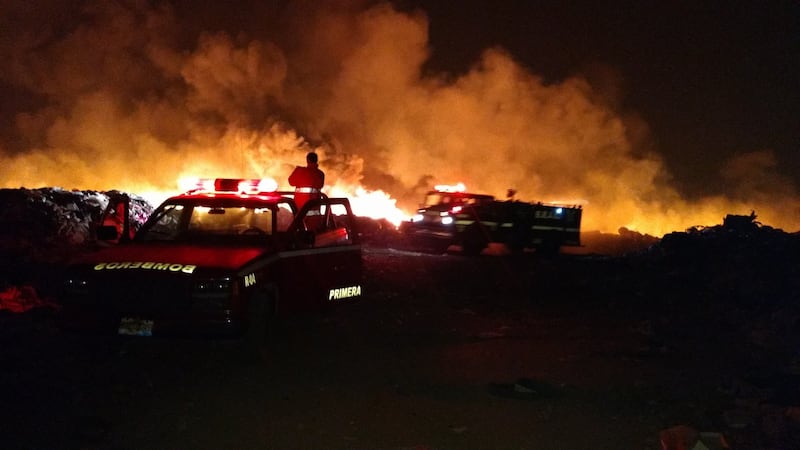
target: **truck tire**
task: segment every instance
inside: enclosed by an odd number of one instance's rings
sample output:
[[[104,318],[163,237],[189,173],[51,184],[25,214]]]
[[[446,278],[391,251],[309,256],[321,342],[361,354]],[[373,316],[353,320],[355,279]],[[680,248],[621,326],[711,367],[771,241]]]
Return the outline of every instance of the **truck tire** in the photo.
[[[474,256],[480,255],[483,250],[488,246],[489,240],[485,229],[478,223],[474,223],[466,228],[463,233],[462,244],[462,251],[465,255]]]
[[[274,324],[275,308],[275,304],[274,295],[265,292],[254,295],[248,302],[246,330],[246,339],[249,346],[258,351],[262,350],[266,345]]]
[[[542,243],[538,245],[535,252],[541,256],[549,258],[558,256],[560,252],[560,242],[553,238],[546,238]]]
[[[506,246],[512,254],[521,254],[530,244],[531,236],[531,226],[527,223],[521,223],[517,222],[512,228],[507,237]]]

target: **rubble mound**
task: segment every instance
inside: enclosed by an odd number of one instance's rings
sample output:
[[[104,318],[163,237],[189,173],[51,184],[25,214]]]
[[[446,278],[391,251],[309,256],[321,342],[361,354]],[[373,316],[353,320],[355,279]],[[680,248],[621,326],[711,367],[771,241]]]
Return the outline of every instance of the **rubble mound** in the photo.
[[[753,212],[749,215],[736,215],[728,214],[721,225],[692,227],[683,232],[675,232],[664,235],[656,247],[659,252],[667,257],[679,258],[684,260],[697,259],[705,261],[732,258],[747,260],[753,262],[767,259],[777,263],[785,261],[797,252],[800,241],[798,233],[788,233],[756,221],[757,215]]]
[[[140,196],[119,191],[67,190],[55,187],[31,189],[0,189],[0,269],[0,291],[11,286],[20,286],[31,284],[38,286],[51,286],[58,267],[78,252],[94,250],[98,244],[95,235],[95,231],[110,204],[116,204],[123,199],[129,199],[130,224],[133,229],[138,229],[152,212],[154,208],[149,202]]]
[[[7,255],[12,254],[24,255],[34,253],[43,247],[78,246],[86,244],[94,240],[94,230],[111,201],[127,195],[130,199],[130,217],[134,229],[142,224],[154,209],[151,204],[139,196],[118,191],[66,190],[59,188],[45,188],[31,189],[22,188],[18,189],[0,189],[0,202],[3,206],[0,210],[0,251]]]
[[[620,227],[617,234],[594,231],[581,231],[581,248],[575,249],[568,247],[562,247],[562,252],[567,253],[600,255],[609,256],[622,256],[639,253],[645,251],[654,245],[658,244],[660,238],[648,234],[644,234],[624,227]]]

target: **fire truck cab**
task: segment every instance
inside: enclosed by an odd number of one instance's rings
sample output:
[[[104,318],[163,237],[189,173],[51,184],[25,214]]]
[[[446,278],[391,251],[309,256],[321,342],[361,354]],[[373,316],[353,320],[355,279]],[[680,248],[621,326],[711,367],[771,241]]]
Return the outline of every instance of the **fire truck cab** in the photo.
[[[339,304],[355,301],[363,296],[361,277],[362,256],[355,219],[348,199],[323,197],[308,202],[298,211],[292,193],[260,189],[257,180],[217,179],[166,200],[156,208],[132,239],[76,258],[68,268],[63,291],[64,323],[68,326],[92,328],[125,335],[202,334],[208,333],[245,334],[256,340],[265,338],[269,323],[277,316],[324,310]],[[115,235],[116,227],[98,229],[98,236]]]

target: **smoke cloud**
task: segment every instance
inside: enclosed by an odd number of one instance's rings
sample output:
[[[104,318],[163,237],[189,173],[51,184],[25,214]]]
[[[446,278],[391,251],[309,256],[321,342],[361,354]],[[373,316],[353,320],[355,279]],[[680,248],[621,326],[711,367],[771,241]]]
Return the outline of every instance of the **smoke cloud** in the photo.
[[[319,152],[329,185],[355,194],[357,188],[388,193],[409,213],[434,184],[464,182],[470,190],[504,196],[509,187],[517,190],[517,199],[562,202],[584,205],[584,229],[615,231],[622,226],[657,235],[695,225],[720,223],[725,213],[748,214],[754,209],[762,222],[791,230],[797,228],[800,211],[797,190],[788,179],[777,176],[774,153],[761,149],[720,164],[719,177],[733,195],[719,196],[723,186],[710,186],[707,199],[683,199],[647,135],[647,125],[634,113],[620,109],[616,84],[581,74],[549,84],[502,48],[487,48],[466,73],[427,74],[422,70],[431,55],[425,11],[402,12],[388,3],[332,1],[324,2],[298,1],[238,12],[239,22],[227,19],[222,9],[190,17],[179,4],[133,0],[83,2],[81,9],[66,8],[57,2],[6,0],[0,26],[0,55],[6,63],[0,70],[0,89],[9,95],[0,110],[0,186],[5,187],[59,186],[80,189],[121,189],[133,192],[174,192],[180,176],[275,177],[284,188],[286,177],[310,149]]]

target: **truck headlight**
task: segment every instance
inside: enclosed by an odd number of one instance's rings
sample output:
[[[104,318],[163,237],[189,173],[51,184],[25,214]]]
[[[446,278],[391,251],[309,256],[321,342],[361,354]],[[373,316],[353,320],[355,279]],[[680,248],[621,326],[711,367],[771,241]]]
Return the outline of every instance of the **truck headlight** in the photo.
[[[230,308],[230,299],[234,296],[237,291],[235,281],[229,277],[222,277],[197,280],[194,284],[192,295],[193,308],[196,310],[205,311],[223,310]]]
[[[85,279],[78,277],[70,277],[64,280],[64,290],[69,294],[73,294],[84,295],[88,294],[89,290],[89,282]]]
[[[194,294],[199,295],[229,293],[233,284],[231,277],[224,277],[222,278],[203,279],[195,281],[194,290]]]
[[[454,218],[451,216],[444,216],[442,217],[441,218],[441,223],[444,225],[449,225],[453,223],[454,222]]]

